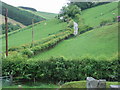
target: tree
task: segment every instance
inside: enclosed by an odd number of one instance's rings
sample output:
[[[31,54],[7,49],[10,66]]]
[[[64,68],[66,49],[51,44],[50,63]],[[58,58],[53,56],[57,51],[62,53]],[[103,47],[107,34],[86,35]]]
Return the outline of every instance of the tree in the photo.
[[[110,2],[70,2],[69,5],[76,5],[80,8],[82,9],[80,10],[84,10],[95,6],[106,4]]]
[[[74,18],[76,14],[81,14],[81,9],[76,5],[71,5],[73,4],[66,6],[65,6],[61,9],[60,16],[63,16],[68,15],[68,17]]]

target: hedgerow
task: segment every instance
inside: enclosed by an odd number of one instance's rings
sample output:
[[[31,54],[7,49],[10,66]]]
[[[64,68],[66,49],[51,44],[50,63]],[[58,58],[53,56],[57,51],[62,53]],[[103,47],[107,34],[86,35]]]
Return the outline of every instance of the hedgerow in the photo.
[[[63,31],[53,35],[51,35],[48,37],[44,39],[36,41],[32,43],[26,44],[19,47],[13,47],[8,50],[11,51],[17,51],[23,54],[24,55],[28,55],[26,56],[30,57],[44,51],[54,47],[56,45],[61,41],[69,37],[72,33],[72,31],[70,30],[65,30],[67,31]]]
[[[114,60],[97,60],[93,58],[85,58],[73,60],[66,60],[66,59],[62,57],[54,58],[53,57],[47,60],[31,60],[33,59],[27,60],[28,59],[24,56],[23,58],[21,55],[14,55],[3,59],[3,67],[2,65],[3,76],[9,75],[13,75],[14,79],[23,80],[30,80],[32,81],[33,79],[41,81],[46,81],[57,82],[61,81],[65,82],[68,81],[72,81],[77,80],[75,81],[85,80],[87,76],[88,77],[93,77],[97,79],[105,79],[109,81],[116,81],[118,80],[119,70],[118,72],[118,67],[120,67],[119,63],[117,62],[120,62],[120,60],[114,58]]]

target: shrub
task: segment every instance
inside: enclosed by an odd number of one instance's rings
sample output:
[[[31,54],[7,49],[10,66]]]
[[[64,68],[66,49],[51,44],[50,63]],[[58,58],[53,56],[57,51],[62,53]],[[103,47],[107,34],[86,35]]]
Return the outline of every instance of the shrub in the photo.
[[[70,20],[68,24],[68,28],[73,28],[74,24],[73,25],[73,20]]]
[[[28,57],[32,57],[34,55],[33,51],[32,51],[29,49],[24,49],[21,51],[22,55],[27,55]]]
[[[2,69],[3,71],[2,72],[3,76],[13,75],[13,77],[17,77],[21,76],[22,73],[24,69],[23,70],[24,64],[26,61],[27,57],[25,56],[23,56],[17,53],[15,55],[15,53],[11,55],[10,55],[7,57],[2,59]]]
[[[41,48],[40,44],[39,46],[36,46],[31,49],[34,53],[35,54],[36,54],[40,53],[42,48]]]
[[[20,47],[12,47],[8,49],[10,50],[8,51],[16,51],[20,49]]]
[[[93,29],[93,27],[86,25],[82,24],[84,25],[80,25],[79,28],[79,33],[81,34]]]
[[[118,21],[116,17],[114,17],[113,20],[113,22],[117,22]]]

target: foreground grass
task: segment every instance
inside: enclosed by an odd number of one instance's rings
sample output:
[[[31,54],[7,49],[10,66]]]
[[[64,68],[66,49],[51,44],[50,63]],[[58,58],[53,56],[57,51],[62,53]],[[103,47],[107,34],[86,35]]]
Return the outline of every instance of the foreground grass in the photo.
[[[119,6],[118,8],[118,2],[112,2],[114,3],[110,3],[102,5],[88,9],[84,11],[83,11],[81,16],[83,17],[85,24],[95,27],[100,25],[100,22],[104,20],[108,20],[113,21],[113,18],[116,18],[118,15],[118,10]]]
[[[65,87],[66,89],[69,88],[67,89],[74,88],[86,88],[86,81],[71,81],[73,82],[68,82],[60,86],[52,84],[42,84],[38,83],[37,85],[26,85],[22,84],[21,87],[24,88],[42,88],[40,89],[45,88],[60,88],[60,90],[64,89]],[[110,85],[120,85],[120,83],[118,82],[106,82],[106,88],[110,88]],[[19,85],[14,85],[10,86],[2,87],[3,89],[12,88],[10,89],[15,88],[17,88],[15,89],[19,88]]]
[[[48,84],[38,83],[34,84],[36,85],[32,84],[34,85],[27,84],[29,85],[25,84],[20,84],[22,88],[58,88],[60,86],[53,84]],[[5,86],[1,87],[6,89],[7,88],[19,88],[19,85],[14,85],[10,86]]]
[[[67,40],[66,40],[62,42],[58,45],[52,49],[48,51],[42,53],[32,58],[37,59],[45,59],[49,58],[53,56],[60,57],[58,56],[62,56],[69,59],[75,59],[80,57],[83,56],[89,55],[95,57],[107,57],[112,56],[112,55],[117,53],[118,51],[118,25],[117,23],[112,25],[111,25],[96,29],[90,31],[80,35],[77,37]]]
[[[74,82],[70,82],[63,84],[65,85],[62,85],[60,90],[62,90],[63,87],[63,89],[66,88],[86,88],[86,81],[72,81]],[[110,85],[120,85],[120,83],[116,82],[106,82],[106,88],[110,88]]]
[[[65,29],[67,25],[66,23],[60,23],[59,20],[55,19],[51,19],[53,20],[45,21],[44,21],[34,27],[34,40],[40,40],[47,37],[51,34],[58,32],[61,30]],[[8,37],[9,47],[9,48],[12,47],[16,47],[17,45],[17,47],[22,45],[25,44],[33,42],[32,41],[32,28],[28,29],[26,29],[24,30],[11,35]],[[2,49],[5,50],[5,38],[3,38],[2,41]]]

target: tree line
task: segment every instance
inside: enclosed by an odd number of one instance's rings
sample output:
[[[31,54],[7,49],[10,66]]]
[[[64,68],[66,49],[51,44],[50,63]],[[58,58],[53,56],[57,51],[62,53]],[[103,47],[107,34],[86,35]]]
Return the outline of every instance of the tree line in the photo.
[[[15,25],[9,22],[8,23],[8,32],[14,31],[21,28],[21,26],[17,24]],[[2,28],[2,34],[5,34],[5,24],[1,24],[3,25],[0,25]]]

